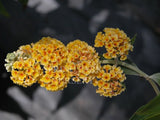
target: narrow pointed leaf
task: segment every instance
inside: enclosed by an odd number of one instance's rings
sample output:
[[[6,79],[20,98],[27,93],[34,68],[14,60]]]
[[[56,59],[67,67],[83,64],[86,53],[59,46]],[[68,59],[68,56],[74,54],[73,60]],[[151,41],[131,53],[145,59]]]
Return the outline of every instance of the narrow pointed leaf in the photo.
[[[138,76],[140,75],[136,72],[132,70],[125,67],[120,66],[122,67],[121,68],[124,72],[126,75],[133,75]]]
[[[140,75],[136,72],[135,71],[123,66],[121,66],[121,67],[126,75],[133,75],[138,76]],[[136,64],[133,62],[132,61],[130,58],[127,58],[127,60],[125,60],[125,64],[126,63],[138,68]]]
[[[129,120],[160,120],[160,95],[158,96],[153,99],[147,104],[139,108],[132,116]]]
[[[131,39],[131,44],[133,45],[137,36],[137,34],[135,34]]]

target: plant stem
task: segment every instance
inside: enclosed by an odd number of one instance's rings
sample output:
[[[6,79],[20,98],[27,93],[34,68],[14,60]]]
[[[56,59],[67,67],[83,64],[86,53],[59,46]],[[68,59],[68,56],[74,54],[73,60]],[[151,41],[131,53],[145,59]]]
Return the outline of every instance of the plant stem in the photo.
[[[152,86],[158,97],[159,94],[160,96],[160,92],[159,89],[155,83],[155,82],[152,81],[152,79],[148,79],[148,81]]]
[[[150,77],[149,79],[149,76],[138,68],[137,66],[130,64],[129,64],[125,62],[117,61],[117,64],[125,67],[129,69],[134,71],[139,74],[139,76],[143,77],[150,83],[157,95],[159,95],[160,93],[160,92],[157,86],[153,81]],[[101,63],[104,64],[108,64],[106,63],[111,64],[115,64],[115,61],[113,60],[102,60]]]

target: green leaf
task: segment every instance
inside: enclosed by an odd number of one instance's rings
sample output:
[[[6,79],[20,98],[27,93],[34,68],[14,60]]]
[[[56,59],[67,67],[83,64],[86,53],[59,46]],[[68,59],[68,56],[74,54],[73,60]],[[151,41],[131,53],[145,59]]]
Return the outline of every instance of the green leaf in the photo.
[[[129,120],[160,120],[160,95],[158,96],[153,99],[147,104],[139,108],[132,116]]]
[[[0,14],[5,15],[3,16],[9,17],[9,14],[3,5],[1,1],[0,2]]]
[[[18,0],[25,8],[27,6],[28,0]]]
[[[153,80],[160,86],[160,73],[156,73],[152,75],[149,77]]]
[[[131,44],[133,45],[137,36],[137,34],[135,34],[131,39]]]
[[[121,68],[124,72],[126,75],[133,75],[138,76],[140,75],[136,72],[132,70],[125,67],[121,66]]]

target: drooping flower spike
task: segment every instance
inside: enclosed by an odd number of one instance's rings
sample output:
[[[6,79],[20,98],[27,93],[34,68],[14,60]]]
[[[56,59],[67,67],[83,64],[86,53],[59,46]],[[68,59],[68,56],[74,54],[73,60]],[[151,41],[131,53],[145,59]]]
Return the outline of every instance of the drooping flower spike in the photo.
[[[40,84],[40,86],[45,88],[50,91],[55,91],[62,90],[67,87],[71,79],[76,82],[80,82],[87,83],[91,82],[94,86],[98,87],[96,92],[103,96],[108,97],[116,96],[120,94],[120,93],[126,89],[123,83],[126,78],[125,74],[124,74],[122,69],[116,65],[110,66],[112,65],[103,65],[102,67],[98,54],[94,48],[83,41],[77,39],[69,43],[65,46],[63,43],[56,39],[49,37],[43,37],[40,41],[26,45],[20,46],[18,50],[8,54],[5,60],[7,62],[5,66],[8,72],[11,72],[11,79],[14,83],[25,87],[30,86],[36,82]],[[102,55],[107,59],[116,58],[120,58],[120,60],[126,60],[129,50],[134,49],[130,42],[130,40],[124,32],[118,29],[110,28],[105,28],[104,33],[100,32],[97,35],[95,41],[95,47],[101,47],[105,46],[107,52]]]

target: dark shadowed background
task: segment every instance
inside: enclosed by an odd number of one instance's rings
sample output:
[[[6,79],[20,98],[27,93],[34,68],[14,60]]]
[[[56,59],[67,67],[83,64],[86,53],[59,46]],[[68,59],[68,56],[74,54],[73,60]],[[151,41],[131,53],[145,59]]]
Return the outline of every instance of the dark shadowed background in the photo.
[[[9,77],[11,73],[7,73],[4,67],[4,60],[7,53],[17,50],[20,45],[29,44],[29,43],[38,41],[43,36],[49,36],[57,38],[66,44],[72,40],[79,39],[88,42],[88,44],[93,46],[95,36],[97,32],[103,30],[104,27],[110,27],[119,28],[125,31],[130,38],[137,34],[137,38],[134,45],[134,51],[130,55],[134,62],[145,72],[150,75],[156,72],[160,72],[160,0],[29,0],[27,4],[22,4],[16,0],[0,0],[10,17],[7,17],[1,14],[0,17],[0,79],[1,83],[0,90],[0,120],[76,120],[128,120],[131,115],[141,106],[145,104],[155,96],[155,93],[148,82],[141,78],[128,76],[125,82],[127,90],[117,97],[109,98],[100,97],[99,94],[96,94],[96,89],[90,84],[86,85],[80,84],[75,85],[71,84],[63,91],[55,92],[49,92],[35,84],[32,86],[27,88],[23,88],[17,85],[13,84]],[[96,49],[101,53],[104,51]]]

